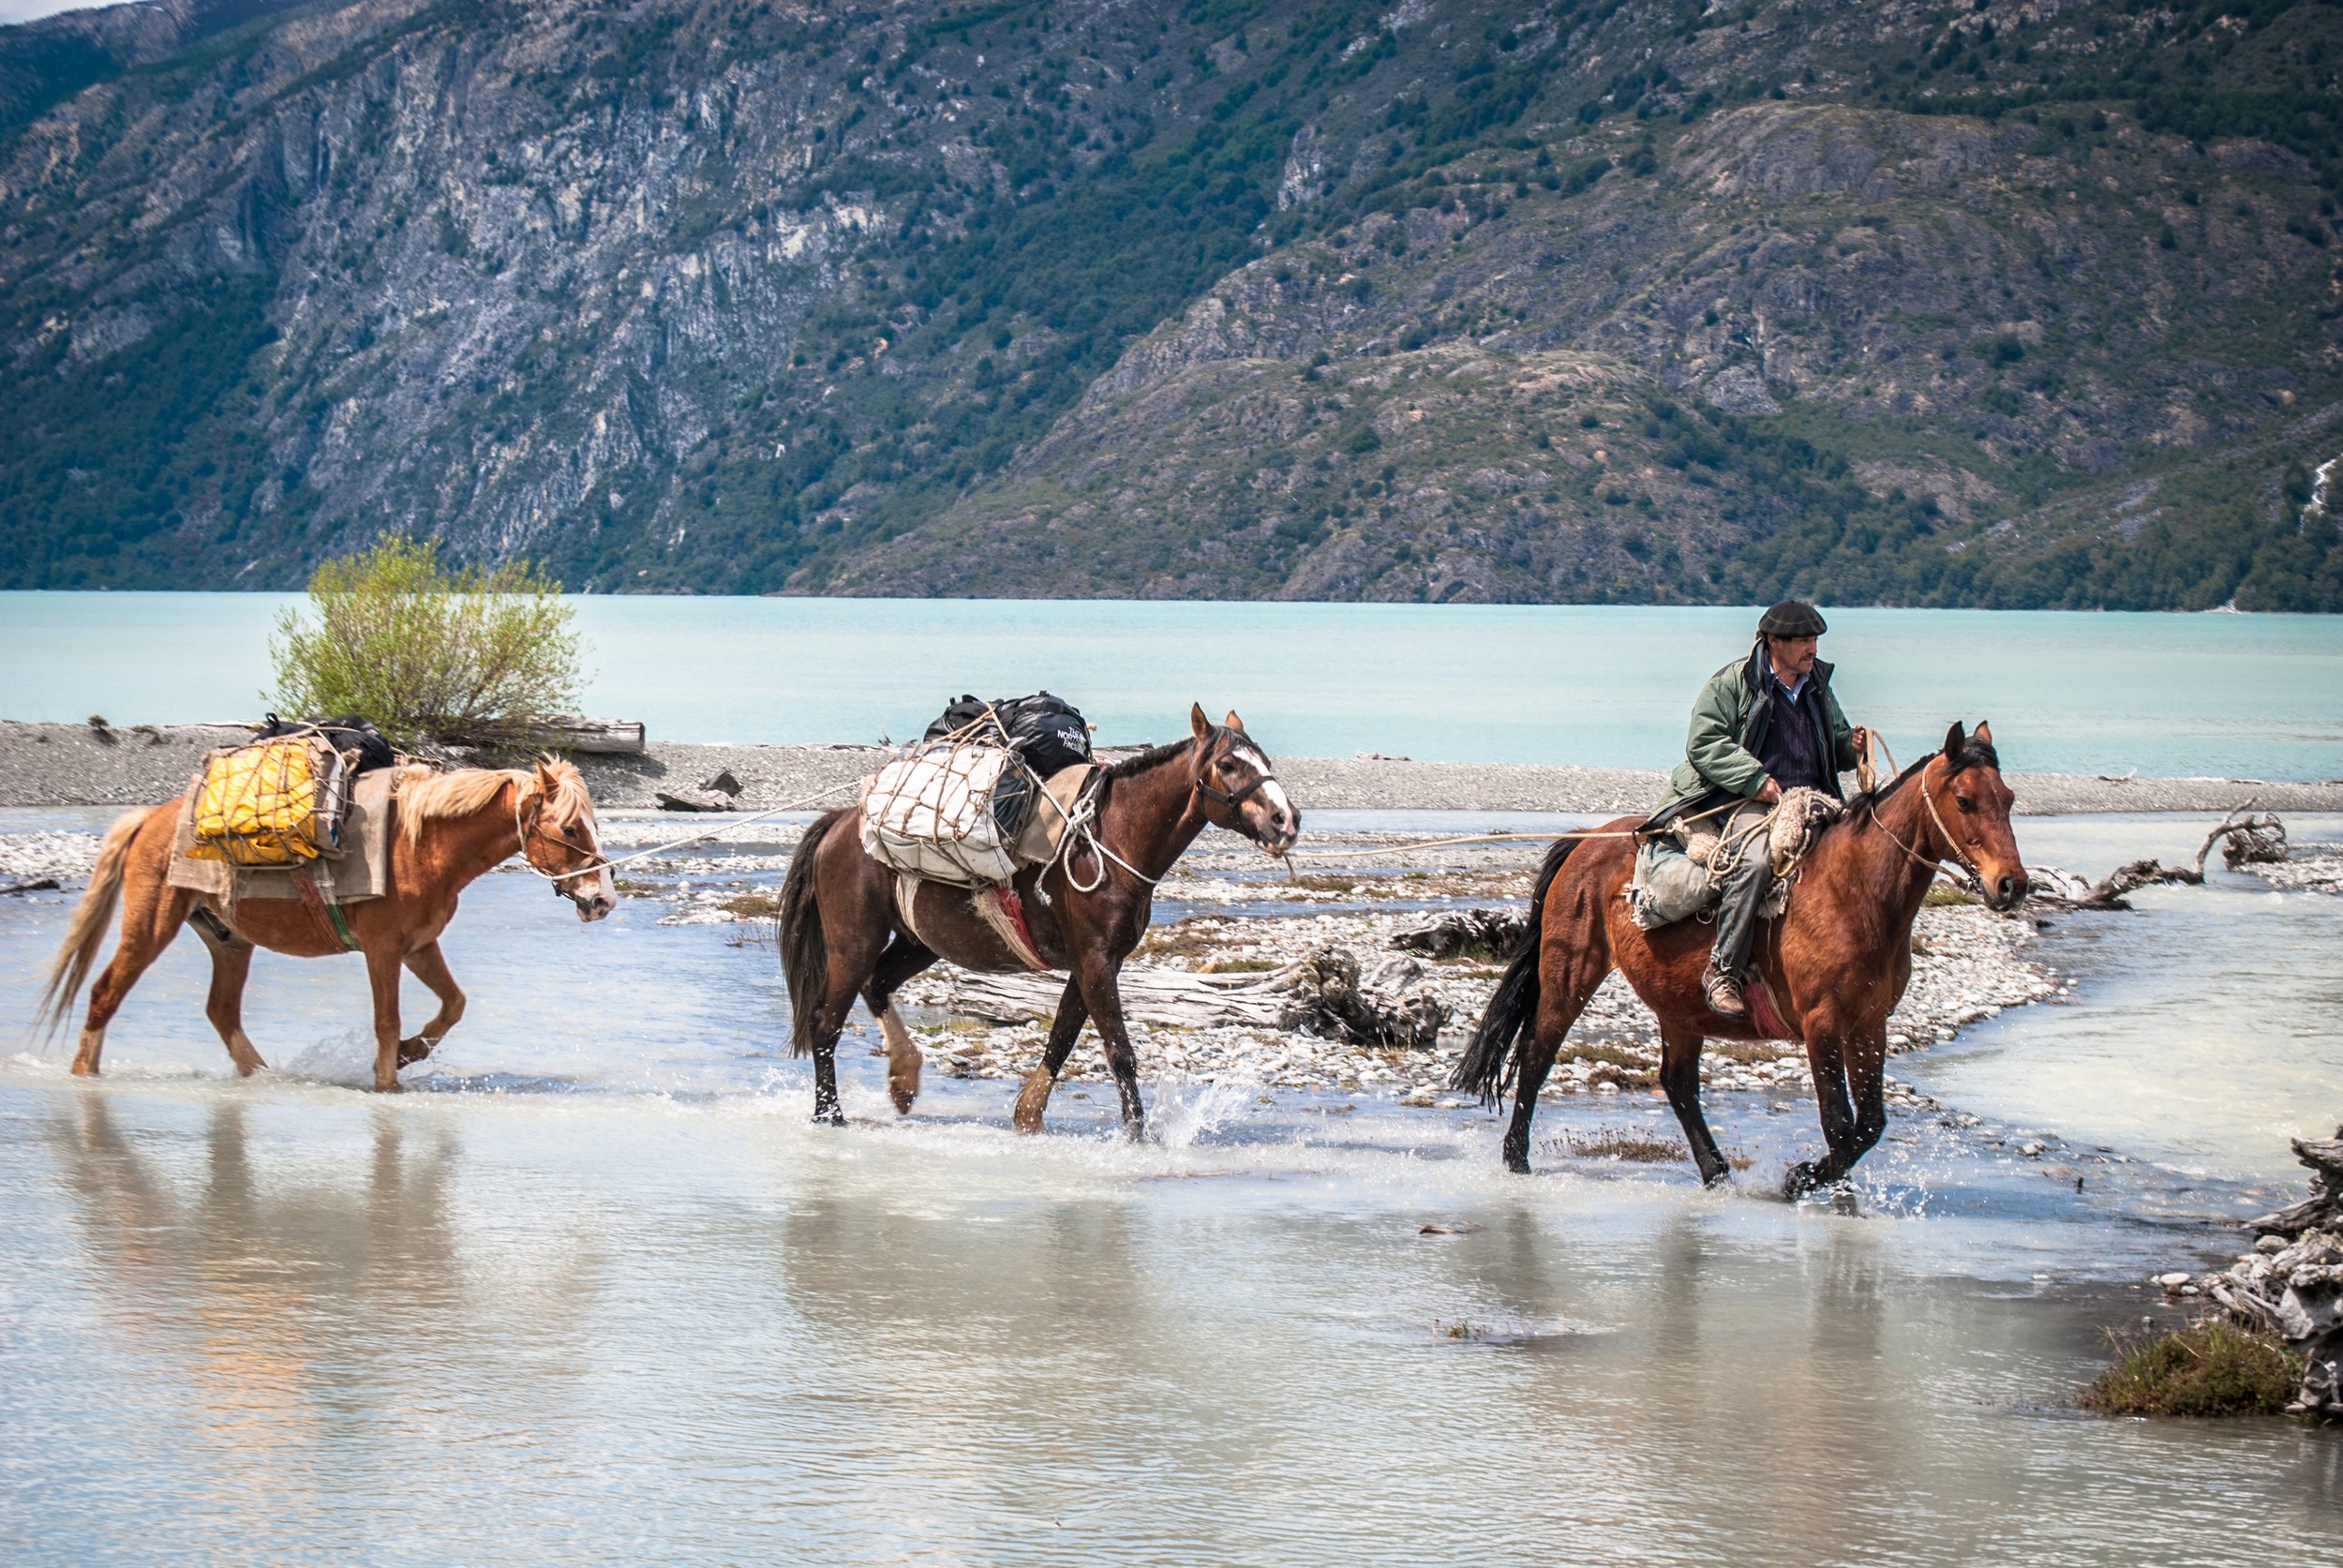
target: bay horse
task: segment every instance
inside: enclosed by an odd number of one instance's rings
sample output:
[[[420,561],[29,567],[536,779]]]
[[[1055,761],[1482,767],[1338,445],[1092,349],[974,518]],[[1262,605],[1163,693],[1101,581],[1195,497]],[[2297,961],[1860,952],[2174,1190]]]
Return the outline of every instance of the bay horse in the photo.
[[[440,774],[409,768],[393,793],[388,889],[383,895],[340,906],[348,944],[321,911],[297,899],[248,899],[217,908],[207,896],[166,883],[183,800],[127,813],[106,833],[90,880],[49,973],[38,1017],[52,1030],[64,1020],[89,973],[117,902],[124,905],[117,949],[92,985],[72,1073],[97,1075],[108,1026],[136,981],[192,918],[213,962],[206,1012],[241,1076],[266,1067],[242,1027],[241,1004],[254,947],[299,957],[333,956],[353,948],[365,956],[373,996],[376,1091],[398,1093],[397,1069],[425,1058],[460,1018],[466,1006],[438,945],[466,885],[517,852],[575,903],[581,922],[602,919],[616,906],[615,888],[599,843],[593,804],[575,766],[547,757],[530,770],[467,769]],[[416,1037],[400,1038],[398,991],[402,964],[435,993],[440,1008]]]
[[[1190,738],[1105,766],[1090,784],[1095,841],[1081,834],[1046,866],[1021,868],[1014,886],[1035,952],[1048,967],[1070,972],[1039,1064],[1022,1084],[1014,1113],[1018,1132],[1038,1132],[1054,1083],[1086,1020],[1095,1022],[1118,1088],[1125,1131],[1136,1138],[1143,1129],[1144,1112],[1119,993],[1119,971],[1148,928],[1155,886],[1208,824],[1235,831],[1279,854],[1299,837],[1300,815],[1235,711],[1216,727],[1192,705]],[[814,1059],[814,1119],[843,1125],[834,1063],[836,1042],[858,994],[880,1024],[889,1058],[889,1094],[899,1113],[908,1113],[918,1091],[921,1057],[890,1001],[896,989],[941,958],[977,973],[1024,972],[1028,968],[995,922],[980,913],[975,890],[933,882],[918,883],[912,911],[903,910],[897,875],[864,852],[858,833],[859,807],[832,811],[810,827],[792,857],[780,903],[781,950],[793,1012],[793,1053]]]
[[[1967,737],[1955,722],[1941,752],[1928,754],[1877,790],[1858,796],[1807,849],[1785,914],[1762,925],[1753,950],[1750,1014],[1731,1019],[1708,1008],[1702,980],[1714,928],[1692,918],[1647,933],[1633,922],[1626,895],[1641,818],[1622,818],[1583,836],[1563,836],[1548,850],[1534,888],[1523,943],[1510,962],[1451,1083],[1492,1100],[1509,1089],[1515,1102],[1501,1154],[1509,1170],[1527,1174],[1535,1102],[1564,1038],[1609,971],[1618,967],[1658,1018],[1663,1040],[1660,1083],[1681,1126],[1705,1186],[1730,1173],[1699,1108],[1699,1057],[1705,1038],[1768,1039],[1771,1031],[1753,1022],[1760,980],[1809,1058],[1828,1154],[1788,1171],[1785,1197],[1838,1183],[1883,1134],[1887,1021],[1911,978],[1911,928],[1944,860],[1964,865],[1991,908],[2006,913],[2023,900],[2029,887],[2008,819],[2014,796],[2003,781],[1988,724]]]

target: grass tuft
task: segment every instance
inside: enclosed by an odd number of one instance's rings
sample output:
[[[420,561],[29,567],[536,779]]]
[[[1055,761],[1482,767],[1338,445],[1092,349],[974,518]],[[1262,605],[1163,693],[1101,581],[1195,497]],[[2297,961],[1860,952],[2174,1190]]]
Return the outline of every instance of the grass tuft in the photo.
[[[1679,1139],[1657,1137],[1637,1129],[1602,1128],[1586,1134],[1565,1133],[1563,1142],[1572,1157],[1587,1158],[1607,1158],[1644,1163],[1679,1163],[1691,1160],[1689,1148]]]
[[[2297,1391],[2304,1368],[2302,1360],[2273,1337],[2249,1332],[2214,1318],[2157,1337],[2113,1336],[2120,1358],[2082,1394],[2082,1408],[2103,1414],[2205,1417],[2281,1413]]]

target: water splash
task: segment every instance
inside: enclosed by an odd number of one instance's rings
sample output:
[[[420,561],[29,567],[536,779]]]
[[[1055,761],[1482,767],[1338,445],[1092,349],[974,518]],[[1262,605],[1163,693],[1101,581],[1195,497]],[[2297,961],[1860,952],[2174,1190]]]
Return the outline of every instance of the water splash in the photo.
[[[1258,1093],[1254,1088],[1224,1083],[1178,1083],[1160,1086],[1151,1122],[1155,1141],[1166,1150],[1190,1149],[1244,1116]]]
[[[371,1032],[351,1028],[325,1036],[300,1052],[278,1070],[289,1077],[351,1087],[369,1088],[373,1083],[376,1045]]]

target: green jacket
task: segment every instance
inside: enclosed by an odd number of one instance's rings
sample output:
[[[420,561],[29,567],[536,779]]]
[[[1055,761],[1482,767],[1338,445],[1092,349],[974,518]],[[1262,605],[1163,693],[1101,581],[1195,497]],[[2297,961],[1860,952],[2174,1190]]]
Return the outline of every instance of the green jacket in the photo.
[[[1720,669],[1707,682],[1694,707],[1687,739],[1686,758],[1672,770],[1667,793],[1651,820],[1656,827],[1677,814],[1757,795],[1767,774],[1756,754],[1770,723],[1773,704],[1759,701],[1762,647],[1759,643],[1745,660]],[[1830,728],[1833,761],[1841,772],[1856,769],[1857,759],[1851,726],[1829,687],[1833,665],[1818,660],[1810,672]]]

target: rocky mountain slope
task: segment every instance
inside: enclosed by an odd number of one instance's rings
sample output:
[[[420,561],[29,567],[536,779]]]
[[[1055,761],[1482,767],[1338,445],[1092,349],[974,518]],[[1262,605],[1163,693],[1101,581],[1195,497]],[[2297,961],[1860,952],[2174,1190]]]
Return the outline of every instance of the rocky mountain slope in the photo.
[[[436,532],[474,560],[525,555],[595,590],[1185,595],[1480,601],[1745,601],[1798,590],[1839,602],[2343,609],[2329,462],[2343,452],[2342,13],[2334,4],[1598,0],[1314,5],[1227,0],[894,5],[167,0],[0,31],[0,555],[5,586],[277,587],[385,527]]]

